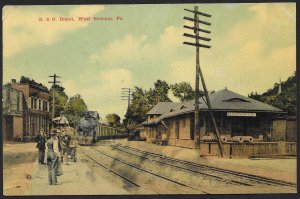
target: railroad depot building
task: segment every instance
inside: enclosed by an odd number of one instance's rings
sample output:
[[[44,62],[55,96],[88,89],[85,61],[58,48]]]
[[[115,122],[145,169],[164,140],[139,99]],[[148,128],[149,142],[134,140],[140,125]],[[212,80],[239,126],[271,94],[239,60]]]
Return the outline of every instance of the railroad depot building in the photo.
[[[45,87],[37,84],[23,83],[17,83],[14,78],[11,83],[7,86],[3,86],[3,97],[4,95],[3,104],[3,111],[5,111],[8,116],[8,114],[12,115],[12,111],[18,113],[14,115],[12,120],[7,116],[4,119],[3,126],[6,128],[2,128],[3,134],[10,140],[14,139],[23,140],[34,138],[42,128],[48,135],[50,126],[49,102],[48,100],[49,94],[49,90]],[[14,104],[14,106],[8,106],[8,104]]]
[[[237,136],[252,136],[255,141],[263,142],[268,134],[268,140],[266,141],[278,140],[277,137],[272,137],[273,125],[274,118],[282,118],[287,114],[279,109],[269,105],[241,95],[228,90],[229,89],[224,89],[209,95],[214,115],[220,134],[220,135]],[[155,139],[159,138],[163,133],[167,133],[168,144],[170,145],[183,147],[194,148],[195,141],[194,134],[194,117],[195,101],[191,100],[186,102],[160,102],[147,113],[147,120],[142,123],[143,127],[141,131],[141,136],[146,138],[148,142],[152,142]],[[201,142],[204,135],[208,135],[214,132],[213,127],[207,106],[204,100],[200,98],[199,110],[200,128],[199,136]],[[293,131],[291,134],[296,134],[296,127]],[[283,137],[279,132],[275,135]]]

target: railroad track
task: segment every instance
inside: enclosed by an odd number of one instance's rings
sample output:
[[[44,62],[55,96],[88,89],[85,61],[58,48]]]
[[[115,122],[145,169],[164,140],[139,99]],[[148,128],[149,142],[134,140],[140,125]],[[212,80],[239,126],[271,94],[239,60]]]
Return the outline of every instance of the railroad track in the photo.
[[[212,181],[216,181],[221,182],[227,184],[247,186],[252,186],[254,185],[246,182],[239,181],[232,179],[221,177],[222,176],[213,175],[207,172],[203,171],[195,170],[185,167],[184,167],[169,163],[156,160],[152,158],[148,158],[143,156],[137,155],[131,152],[123,150],[114,146],[111,146],[112,148],[122,152],[125,153],[135,156],[141,159],[149,160],[149,161],[157,163],[162,165],[166,165],[170,167],[182,170],[191,174],[192,175],[196,175],[203,176],[210,179]]]
[[[159,178],[159,179],[172,185],[172,187],[168,187],[170,190],[169,194],[170,193],[202,193],[208,194],[208,192],[206,192],[196,187],[195,187],[175,181],[171,179],[157,174],[145,169],[141,168],[136,165],[130,163],[119,158],[114,157],[104,152],[97,149],[91,147],[92,150],[98,154],[94,155],[93,156],[91,152],[85,152],[85,156],[98,165],[103,168],[121,178],[128,183],[132,184],[134,186],[149,190],[151,192],[158,194],[160,194],[160,191],[158,191],[158,187],[152,187],[143,183],[139,182],[138,182],[134,179],[131,178],[133,177],[126,172],[119,171],[118,169],[113,169],[110,163],[103,163],[103,156],[104,156],[114,161],[114,165],[116,161],[117,162],[123,166],[126,166],[130,168],[132,173],[132,170],[137,170],[143,173],[144,174],[151,175],[151,177]],[[100,157],[101,155],[101,159],[99,159]]]
[[[138,157],[142,159],[147,159],[156,162],[160,164],[164,164],[169,166],[174,167],[190,172],[197,174],[202,175],[213,178],[215,180],[223,181],[227,181],[231,184],[242,185],[246,186],[259,185],[287,186],[292,187],[296,187],[296,184],[279,180],[271,179],[259,176],[233,171],[218,168],[210,166],[177,159],[150,152],[145,151],[127,146],[117,145],[110,145],[113,149]]]
[[[107,166],[106,166],[103,164],[102,164],[91,156],[87,154],[86,153],[86,157],[87,157],[95,163],[100,166],[107,170],[107,171],[116,175],[124,180],[129,183],[137,187],[140,187],[140,185],[139,185],[125,176],[111,169]]]

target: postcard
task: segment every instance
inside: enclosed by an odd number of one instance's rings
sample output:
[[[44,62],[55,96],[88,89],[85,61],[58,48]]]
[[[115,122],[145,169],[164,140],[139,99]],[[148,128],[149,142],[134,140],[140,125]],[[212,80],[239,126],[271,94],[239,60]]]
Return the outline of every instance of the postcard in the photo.
[[[296,3],[195,3],[191,4],[122,4],[80,5],[5,5],[2,16],[3,36],[2,131],[3,141],[3,195],[8,196],[83,195],[123,195],[196,194],[270,194],[297,193],[296,56]]]

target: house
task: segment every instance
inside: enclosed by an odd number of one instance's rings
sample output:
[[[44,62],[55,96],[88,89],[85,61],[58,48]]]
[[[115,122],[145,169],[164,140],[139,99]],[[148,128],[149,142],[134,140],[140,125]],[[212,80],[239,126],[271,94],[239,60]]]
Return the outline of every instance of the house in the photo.
[[[26,138],[30,139],[34,137],[38,134],[40,130],[44,130],[48,136],[50,129],[50,106],[48,98],[49,98],[49,90],[45,87],[40,84],[31,82],[21,83],[17,83],[15,79],[12,80],[10,87],[15,90],[22,92],[22,97],[24,102],[23,115],[23,128],[22,139]]]
[[[227,89],[224,89],[209,95],[214,115],[220,134],[222,135],[239,136],[252,136],[257,139],[262,137],[271,132],[273,118],[281,116],[286,113],[281,110],[269,105],[235,93]],[[148,142],[161,136],[162,133],[166,133],[168,138],[169,145],[193,148],[194,146],[194,117],[195,101],[193,100],[178,103],[166,102],[160,102],[147,113],[147,120],[142,123],[144,127],[142,134],[146,137]],[[200,98],[199,112],[200,124],[200,131],[198,134],[200,138],[202,142],[203,135],[207,135],[215,131],[214,130],[209,113],[208,107],[205,102],[205,100]]]
[[[22,92],[12,88],[11,87],[6,85],[7,86],[2,86],[3,97],[2,104],[2,133],[4,141],[8,140],[12,140],[20,138],[23,136],[23,119],[24,109],[23,96]]]

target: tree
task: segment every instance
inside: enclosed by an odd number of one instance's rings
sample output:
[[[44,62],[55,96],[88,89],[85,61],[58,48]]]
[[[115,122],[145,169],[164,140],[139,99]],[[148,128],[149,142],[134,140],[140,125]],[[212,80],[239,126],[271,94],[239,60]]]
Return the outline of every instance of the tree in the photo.
[[[190,84],[191,83],[185,82],[179,82],[181,83],[176,83],[172,85],[171,84],[171,89],[174,96],[180,99],[180,101],[184,101],[191,100],[195,98],[195,92],[192,88]]]
[[[87,106],[84,101],[79,94],[76,95],[70,98],[67,104],[66,111],[66,116],[69,121],[70,125],[73,127],[75,127],[77,123],[77,122],[80,118],[85,110],[87,110]]]
[[[133,92],[132,95],[132,102],[129,107],[125,116],[124,123],[125,127],[127,125],[129,120],[134,124],[136,123],[137,124],[143,122],[146,118],[146,114],[154,104],[150,101],[154,101],[154,100],[150,98],[150,92],[148,92],[140,87],[135,87]],[[152,92],[151,95],[153,95]]]
[[[256,92],[255,93],[251,92],[248,96],[253,99],[269,104],[282,110],[288,112],[289,115],[296,115],[296,92],[297,94],[296,85],[296,73],[293,74],[293,75],[289,77],[286,81],[281,83],[282,91],[279,95],[278,93],[279,87],[279,83],[275,83],[272,89],[268,89],[265,93],[261,94],[261,95]]]
[[[106,117],[105,117],[109,124],[109,126],[116,127],[120,126],[120,118],[121,120],[120,116],[114,113],[112,114],[107,114]]]
[[[64,88],[60,86],[56,86],[54,90],[55,104],[55,108],[54,117],[56,117],[60,115],[60,113],[65,111],[67,105],[68,97],[64,91]],[[52,108],[53,90],[53,86],[50,90],[49,100],[50,102],[50,112],[52,112]]]
[[[251,92],[248,96],[249,97],[256,100],[261,101],[262,101],[261,97],[262,96],[257,93],[258,92],[253,93],[255,92]]]
[[[150,89],[149,92],[153,95],[149,97],[153,99],[156,105],[158,102],[171,102],[171,101],[168,96],[168,92],[170,88],[166,81],[158,80],[154,83],[154,90]]]
[[[154,88],[151,88],[147,91],[140,87],[135,87],[131,97],[133,97],[132,102],[127,111],[123,123],[126,128],[135,129],[137,125],[141,123],[146,120],[146,113],[154,106],[159,102],[171,102],[171,101],[168,97],[168,92],[170,88],[166,81],[158,80],[154,83]]]

